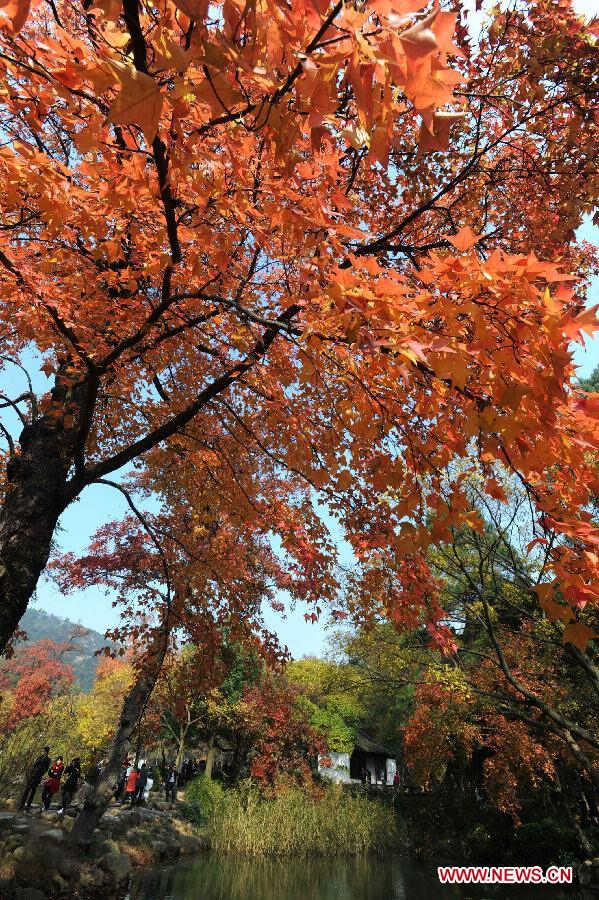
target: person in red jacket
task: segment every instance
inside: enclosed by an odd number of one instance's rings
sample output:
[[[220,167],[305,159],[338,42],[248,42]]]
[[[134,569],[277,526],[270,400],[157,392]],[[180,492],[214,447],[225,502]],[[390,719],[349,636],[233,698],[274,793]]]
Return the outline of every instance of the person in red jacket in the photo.
[[[138,768],[133,767],[127,777],[125,788],[125,802],[129,801],[131,806],[133,806],[139,773]]]
[[[49,777],[43,784],[42,797],[42,809],[49,810],[52,796],[59,791],[60,785],[60,781],[64,767],[63,759],[60,755],[51,766],[48,773]]]

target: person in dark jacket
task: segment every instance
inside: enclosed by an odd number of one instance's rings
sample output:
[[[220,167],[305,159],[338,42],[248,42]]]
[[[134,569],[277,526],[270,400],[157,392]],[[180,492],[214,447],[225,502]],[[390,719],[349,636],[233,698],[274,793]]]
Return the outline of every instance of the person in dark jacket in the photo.
[[[142,803],[144,798],[144,793],[146,788],[148,777],[148,772],[146,764],[144,762],[140,768],[135,790],[135,802],[138,804]]]
[[[39,786],[44,775],[49,769],[51,762],[49,754],[49,746],[43,747],[43,752],[35,761],[31,769],[27,779],[26,786],[20,801],[19,809],[30,809],[37,789]]]
[[[76,756],[66,768],[64,772],[65,780],[62,786],[62,806],[58,813],[61,814],[69,807],[78,788],[81,776],[80,767],[80,758]]]
[[[165,779],[165,786],[166,802],[176,803],[177,779],[177,773],[175,767],[171,765],[168,769]]]
[[[114,799],[122,802],[123,795],[127,778],[128,760],[126,760],[121,766],[120,772],[114,789]]]

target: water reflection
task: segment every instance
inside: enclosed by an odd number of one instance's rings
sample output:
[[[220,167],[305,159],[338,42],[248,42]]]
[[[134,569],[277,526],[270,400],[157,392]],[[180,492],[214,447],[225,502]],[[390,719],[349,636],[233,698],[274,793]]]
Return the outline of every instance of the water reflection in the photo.
[[[256,860],[240,857],[211,854],[196,859],[192,864],[181,864],[170,869],[145,873],[132,889],[129,900],[154,900],[161,897],[170,900],[308,900],[409,900],[423,900],[435,895],[431,892],[432,881],[428,886],[411,884],[406,869],[396,858],[387,861],[371,857],[345,858],[296,858],[281,860]]]
[[[242,857],[208,854],[166,869],[149,871],[138,876],[130,892],[129,900],[431,900],[435,898],[484,898],[499,897],[503,900],[539,896],[539,888],[520,890],[516,888],[471,888],[439,885],[434,867],[423,868],[400,856],[344,858],[294,858],[278,860],[255,860]],[[557,900],[567,895],[552,888],[542,887],[543,900]],[[570,889],[567,896],[572,898],[578,894]]]

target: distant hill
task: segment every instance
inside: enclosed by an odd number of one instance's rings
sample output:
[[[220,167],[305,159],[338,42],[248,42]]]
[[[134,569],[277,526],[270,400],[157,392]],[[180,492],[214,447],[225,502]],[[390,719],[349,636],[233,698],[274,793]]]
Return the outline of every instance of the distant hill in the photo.
[[[34,608],[29,608],[21,620],[18,627],[27,633],[28,638],[25,643],[32,643],[41,639],[49,639],[57,643],[69,642],[76,635],[73,642],[77,646],[76,650],[65,653],[64,658],[73,668],[75,679],[82,691],[89,691],[93,682],[99,658],[93,654],[98,649],[111,643],[106,640],[102,634],[90,629],[85,629],[81,626],[73,622]]]

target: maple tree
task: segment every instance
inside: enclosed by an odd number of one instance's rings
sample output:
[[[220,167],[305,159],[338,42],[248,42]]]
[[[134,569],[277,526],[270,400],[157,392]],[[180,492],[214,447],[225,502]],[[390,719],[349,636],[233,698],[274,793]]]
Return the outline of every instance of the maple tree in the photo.
[[[72,644],[60,644],[48,639],[42,639],[30,644],[19,648],[17,653],[7,660],[0,661],[0,690],[3,694],[3,727],[11,731],[24,719],[35,716],[44,710],[52,696],[67,689],[73,681],[73,667],[63,659],[65,651],[72,649]]]
[[[251,686],[244,692],[242,707],[244,737],[251,747],[250,756],[250,772],[253,778],[265,786],[273,787],[281,776],[286,775],[301,784],[312,780],[311,765],[325,748],[322,733],[312,726],[307,712],[298,701],[298,692],[296,687],[283,677],[277,677],[276,673],[267,672],[257,686]]]
[[[169,653],[166,657],[143,720],[144,731],[152,736],[153,743],[159,735],[164,754],[164,744],[175,746],[174,766],[179,771],[189,742],[201,737],[209,744],[206,765],[206,777],[211,777],[219,736],[237,735],[240,730],[239,702],[244,686],[257,679],[269,655],[267,650],[251,639],[246,647],[240,643],[232,644],[227,637],[227,629],[222,629],[220,641],[210,641],[205,645],[187,644]]]
[[[582,312],[582,289],[569,284],[593,265],[592,249],[576,242],[572,231],[595,202],[597,189],[595,37],[568,3],[528,2],[495,11],[474,47],[458,3],[453,11],[406,0],[372,0],[366,4],[169,2],[150,7],[134,0],[70,3],[9,0],[1,5],[2,175],[2,361],[22,365],[33,343],[51,382],[50,393],[38,398],[31,383],[2,402],[23,424],[17,441],[5,424],[6,462],[0,529],[0,644],[7,644],[46,563],[58,516],[87,486],[161,448],[208,481],[214,459],[222,458],[224,432],[306,500],[295,511],[296,523],[309,514],[309,489],[317,490],[341,523],[362,567],[358,594],[364,604],[399,621],[425,620],[440,642],[451,643],[426,561],[427,514],[441,507],[435,539],[468,515],[458,480],[443,491],[442,476],[457,458],[500,459],[525,482],[542,528],[548,523],[570,538],[550,562],[573,610],[596,598],[597,534],[584,509],[597,478],[586,451],[596,447],[597,400],[573,392],[569,341],[596,328],[594,312]],[[305,555],[318,552],[269,508],[272,530]],[[393,503],[379,502],[386,491],[397,492]]]
[[[198,482],[193,476],[194,468],[175,465],[168,452],[155,452],[143,473],[127,487],[120,487],[128,499],[132,515],[100,528],[85,556],[58,555],[51,569],[63,591],[90,584],[101,585],[121,608],[122,621],[109,635],[129,647],[135,672],[134,682],[126,696],[103,776],[93,797],[89,796],[74,833],[83,843],[110,799],[111,780],[115,777],[135,730],[141,727],[145,734],[152,721],[177,727],[180,755],[192,726],[212,739],[236,717],[235,703],[242,687],[237,681],[265,662],[276,668],[287,654],[263,623],[263,604],[281,605],[275,600],[276,590],[285,589],[293,599],[315,600],[329,589],[329,566],[322,566],[322,553],[315,552],[324,526],[316,514],[301,514],[301,504],[287,491],[284,479],[273,482],[265,470],[256,478],[256,461],[250,466],[240,445],[228,435],[222,436],[222,456],[210,455],[211,480]],[[161,492],[162,507],[152,514],[137,507],[134,495]],[[270,538],[273,511],[282,518],[279,533],[288,550],[274,551]],[[220,480],[235,466],[236,478],[223,484]],[[203,449],[197,452],[203,460],[209,455]]]
[[[132,673],[130,665],[120,660],[108,657],[99,659],[94,682],[89,692],[82,691],[73,678],[72,667],[64,662],[64,649],[74,649],[72,644],[60,645],[44,640],[25,647],[17,647],[14,656],[0,665],[2,684],[0,707],[0,779],[4,789],[11,792],[16,773],[28,771],[39,754],[41,746],[49,745],[56,757],[60,752],[66,760],[79,756],[85,771],[109,745],[118,719],[120,707],[130,685]]]
[[[156,718],[160,728],[175,745],[176,751],[174,766],[180,770],[188,740],[197,730],[203,719],[201,704],[206,695],[223,678],[223,672],[217,661],[210,652],[204,656],[201,647],[190,646],[182,648],[180,653],[171,655],[165,659],[160,676],[152,695],[152,706],[145,718]]]
[[[591,603],[579,611],[576,623],[559,584],[546,579],[553,548],[564,539],[557,530],[546,529],[546,544],[535,540],[535,514],[524,487],[500,465],[489,471],[468,472],[462,484],[468,500],[468,523],[451,530],[450,538],[429,548],[426,559],[440,591],[454,650],[442,655],[422,621],[400,632],[387,623],[363,616],[359,604],[352,609],[360,631],[342,631],[335,642],[341,663],[356,674],[343,682],[357,689],[370,713],[371,725],[384,723],[389,735],[401,728],[400,756],[409,781],[471,801],[475,808],[489,803],[518,821],[523,797],[542,805],[543,794],[554,793],[586,854],[590,845],[572,809],[574,803],[597,809],[597,647],[588,637],[597,631],[597,610]],[[434,515],[427,525],[432,533],[437,528]],[[379,707],[373,700],[379,693],[383,700]]]

